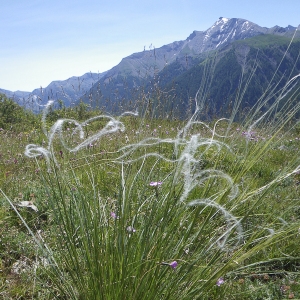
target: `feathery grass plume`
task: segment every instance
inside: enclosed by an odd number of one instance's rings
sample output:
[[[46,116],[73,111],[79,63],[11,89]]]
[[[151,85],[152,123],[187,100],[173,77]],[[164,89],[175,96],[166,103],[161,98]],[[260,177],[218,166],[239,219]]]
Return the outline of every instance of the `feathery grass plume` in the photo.
[[[53,160],[52,172],[41,172],[42,183],[47,194],[52,223],[49,230],[55,238],[51,254],[56,264],[49,268],[47,280],[52,282],[59,298],[80,299],[207,299],[221,295],[225,298],[231,293],[225,289],[235,277],[262,268],[267,272],[277,268],[280,262],[295,260],[300,253],[291,251],[285,242],[297,237],[300,218],[292,218],[292,211],[296,210],[295,192],[287,181],[300,172],[300,162],[297,153],[289,155],[289,161],[278,171],[263,165],[278,154],[278,148],[290,132],[286,127],[299,110],[299,105],[294,100],[298,92],[298,75],[292,77],[280,91],[276,92],[271,83],[250,113],[239,125],[240,131],[236,131],[235,117],[245,90],[239,90],[239,96],[230,119],[222,118],[210,124],[199,119],[207,101],[212,78],[207,72],[194,99],[194,111],[190,119],[172,136],[166,138],[131,135],[119,117],[101,115],[81,122],[71,119],[59,119],[47,132],[45,121],[51,102],[47,104],[43,116],[43,130],[48,140],[46,147],[28,144],[24,153],[31,158],[43,154],[50,169]],[[56,137],[67,153],[75,153],[79,157],[71,163],[55,158]],[[102,127],[90,136],[85,135],[85,126],[96,121],[101,121]],[[73,126],[73,133],[79,140],[66,139],[64,128],[66,122]],[[89,153],[87,147],[96,141],[100,147],[109,149],[105,154],[93,148],[94,153]],[[136,116],[139,132],[145,126],[145,119]],[[259,140],[255,131],[270,137]],[[279,203],[275,195],[283,198],[284,206]],[[280,118],[275,117],[280,106],[282,110]],[[125,134],[131,138],[125,141]],[[289,273],[289,268],[281,271]],[[262,176],[265,169],[268,175]],[[247,79],[245,89],[249,83]]]
[[[123,123],[116,119],[112,117],[105,115],[96,116],[89,119],[81,123],[75,120],[71,119],[58,119],[48,132],[46,128],[46,117],[53,102],[50,100],[45,107],[42,116],[42,125],[43,131],[45,135],[48,140],[48,144],[47,148],[32,144],[27,145],[25,151],[25,155],[32,158],[42,154],[46,159],[47,161],[48,168],[50,168],[50,159],[52,159],[57,167],[58,163],[55,157],[53,149],[53,142],[56,134],[58,134],[60,141],[64,147],[71,152],[76,152],[82,148],[87,146],[94,142],[94,141],[99,140],[102,136],[119,131],[124,131],[125,128]],[[91,123],[100,119],[109,119],[104,128],[100,130],[93,135],[87,138],[76,146],[72,148],[68,146],[64,139],[63,128],[64,123],[69,122],[67,123],[75,125],[75,129],[73,131],[73,135],[79,134],[80,139],[84,139],[84,127]],[[124,112],[120,117],[128,115],[132,115],[137,116],[137,112]]]

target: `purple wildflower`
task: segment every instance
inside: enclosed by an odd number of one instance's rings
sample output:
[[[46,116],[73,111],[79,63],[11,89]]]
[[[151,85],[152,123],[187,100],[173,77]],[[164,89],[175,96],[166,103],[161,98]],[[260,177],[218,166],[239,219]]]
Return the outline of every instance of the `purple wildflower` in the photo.
[[[248,139],[251,140],[256,140],[257,137],[256,136],[254,131],[243,131],[242,134],[243,135]]]
[[[110,214],[113,219],[116,219],[117,217],[117,215],[113,212],[110,213]]]
[[[216,285],[219,286],[220,286],[225,283],[224,278],[222,277],[220,277],[217,281]]]
[[[174,261],[169,264],[174,270],[175,270],[178,265],[177,261]]]
[[[150,186],[157,187],[161,185],[163,183],[161,182],[150,182]]]

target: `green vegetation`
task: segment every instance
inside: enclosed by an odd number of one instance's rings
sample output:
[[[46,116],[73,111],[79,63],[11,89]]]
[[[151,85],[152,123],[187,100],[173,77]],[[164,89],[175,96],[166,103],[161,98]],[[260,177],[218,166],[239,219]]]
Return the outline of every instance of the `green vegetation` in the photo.
[[[164,83],[159,87],[163,90],[170,91],[169,96],[176,96],[172,106],[178,106],[177,114],[184,119],[191,98],[193,99],[201,85],[205,85],[206,91],[204,102],[202,118],[209,116],[214,118],[229,117],[235,104],[239,101],[239,109],[235,116],[237,120],[244,119],[246,113],[256,102],[263,94],[266,98],[272,97],[282,89],[289,80],[300,72],[300,63],[299,58],[300,40],[295,40],[290,45],[290,39],[280,36],[263,35],[235,42],[216,53],[215,52],[208,54],[205,61],[202,56],[198,61],[194,60],[194,64],[187,70],[183,71],[178,75],[174,71],[174,77],[167,83],[160,79]],[[297,103],[299,98],[295,97],[295,103]],[[161,77],[165,73],[161,71]]]
[[[116,117],[107,116],[92,110],[82,103],[78,107],[53,109],[49,105],[43,115],[30,115],[36,123],[28,123],[27,112],[16,106],[2,115],[5,121],[1,131],[0,172],[0,234],[0,294],[3,299],[261,299],[296,299],[300,297],[300,256],[298,242],[300,224],[299,213],[299,157],[297,151],[300,145],[299,126],[293,121],[300,106],[293,106],[295,94],[289,93],[290,97],[278,114],[274,112],[281,100],[280,95],[266,104],[263,96],[240,123],[233,122],[234,117],[203,123],[199,117],[207,90],[203,87],[209,80],[201,84],[190,118],[186,121],[154,118],[151,101],[161,101],[157,98],[149,99],[141,107],[145,117],[139,117],[132,114]],[[14,131],[11,127],[15,115],[19,116],[22,131]],[[14,104],[3,97],[4,109]],[[37,123],[40,127],[28,126]]]
[[[239,109],[236,113],[237,120],[244,118],[245,114],[264,93],[266,97],[277,94],[291,78],[300,72],[300,62],[299,57],[300,41],[297,37],[291,42],[290,38],[277,35],[268,35],[264,34],[247,39],[234,42],[218,51],[214,51],[197,56],[188,52],[186,57],[179,58],[173,62],[168,62],[160,72],[155,71],[155,62],[149,73],[154,72],[155,77],[130,74],[123,76],[119,75],[109,80],[102,78],[91,90],[89,94],[82,97],[82,101],[91,105],[118,115],[125,108],[134,109],[146,98],[159,99],[157,108],[153,108],[156,112],[155,116],[163,118],[170,116],[182,119],[188,119],[194,109],[193,100],[201,84],[206,88],[205,102],[201,118],[210,117],[211,119],[223,117],[229,117],[235,102],[240,101]],[[269,94],[265,93],[269,87]],[[295,103],[299,100],[295,98]]]
[[[299,82],[298,41],[291,44],[285,57],[286,47],[285,41],[269,48],[268,37],[256,37],[251,40],[235,43],[214,57],[201,57],[188,66],[179,61],[164,70],[165,78],[158,78],[140,88],[138,102],[129,102],[122,94],[132,92],[131,87],[136,84],[132,76],[116,88],[113,81],[106,83],[109,88],[114,88],[114,99],[105,100],[106,95],[98,90],[99,102],[79,103],[76,107],[66,108],[61,101],[56,107],[49,102],[41,115],[32,114],[4,96],[0,97],[0,237],[0,294],[2,299],[175,299],[300,299],[299,200],[300,175]],[[98,109],[114,107],[119,111],[131,110],[117,116],[106,115]]]
[[[291,38],[289,37],[284,36],[267,34],[262,34],[264,35],[260,35],[247,39],[243,40],[239,40],[235,42],[236,44],[245,45],[246,45],[259,49],[282,46],[285,47],[291,42]],[[293,40],[293,43],[299,43],[300,39],[298,38],[297,38]]]
[[[30,128],[39,127],[38,120],[34,114],[29,111],[26,111],[12,100],[7,98],[5,95],[0,94],[0,128],[7,130],[11,129],[15,131],[21,131],[25,128]]]

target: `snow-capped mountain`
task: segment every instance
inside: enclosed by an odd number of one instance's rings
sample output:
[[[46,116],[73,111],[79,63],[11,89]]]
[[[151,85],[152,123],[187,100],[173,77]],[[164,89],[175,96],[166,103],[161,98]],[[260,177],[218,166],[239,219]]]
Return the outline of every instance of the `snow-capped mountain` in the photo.
[[[147,88],[147,84],[156,74],[155,78],[159,78],[160,83],[172,80],[177,76],[186,70],[193,67],[195,63],[199,63],[199,59],[204,59],[207,55],[213,51],[221,51],[236,41],[247,40],[259,36],[267,36],[281,38],[288,37],[288,41],[294,35],[296,28],[290,25],[285,28],[277,26],[270,28],[266,28],[244,19],[238,18],[226,18],[220,17],[207,31],[194,31],[184,40],[171,43],[158,48],[154,48],[133,54],[127,57],[123,58],[119,64],[111,69],[93,86],[89,92],[84,94],[81,98],[85,103],[92,99],[100,105],[100,107],[108,111],[118,111],[119,102],[133,99],[138,92],[139,87]]]
[[[296,28],[291,26],[284,28],[277,26],[270,28],[261,27],[258,25],[247,20],[239,18],[226,18],[220,17],[210,28],[205,31],[194,31],[184,40],[171,43],[158,48],[153,48],[146,51],[135,53],[123,59],[119,64],[108,71],[104,78],[107,81],[113,77],[121,74],[144,77],[148,75],[152,76],[155,72],[159,72],[167,65],[175,61],[181,57],[196,57],[203,53],[214,50],[218,50],[222,47],[227,45],[236,40],[241,40],[262,34],[271,34],[288,36],[292,35]]]

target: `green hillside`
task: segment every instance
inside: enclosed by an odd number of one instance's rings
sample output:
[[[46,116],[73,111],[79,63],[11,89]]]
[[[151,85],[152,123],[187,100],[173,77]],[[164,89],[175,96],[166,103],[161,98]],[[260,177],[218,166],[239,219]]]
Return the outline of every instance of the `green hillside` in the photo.
[[[200,98],[196,101],[201,101],[203,108],[202,114],[209,118],[213,118],[219,116],[230,115],[236,98],[239,98],[239,115],[242,116],[244,111],[249,109],[269,97],[268,103],[272,103],[275,94],[285,85],[288,80],[300,72],[300,63],[298,59],[300,47],[300,40],[296,39],[289,45],[291,41],[287,37],[275,35],[260,35],[249,39],[237,41],[219,50],[207,53],[197,57],[185,56],[164,67],[161,72],[156,72],[154,77],[147,76],[119,75],[115,78],[107,79],[103,78],[87,93],[80,100],[108,112],[117,114],[128,109],[135,109],[143,99],[147,99],[151,107],[151,114],[160,117],[175,116],[181,118],[185,118],[193,113],[195,106],[194,101],[197,91],[201,89]]]
[[[300,69],[300,63],[298,59],[300,44],[299,40],[293,42],[288,49],[290,41],[284,37],[265,35],[256,37],[234,43],[217,53],[211,53],[209,57],[204,61],[200,59],[198,63],[191,68],[174,77],[165,86],[161,86],[162,89],[168,90],[172,87],[177,99],[178,112],[181,116],[185,116],[189,106],[189,102],[194,98],[199,88],[203,87],[205,92],[198,101],[202,102],[205,109],[202,114],[211,117],[229,115],[231,114],[233,104],[237,98],[241,101],[239,108],[240,115],[246,110],[251,108],[268,97],[268,103],[274,101],[275,94],[286,84],[289,79],[299,73]]]

